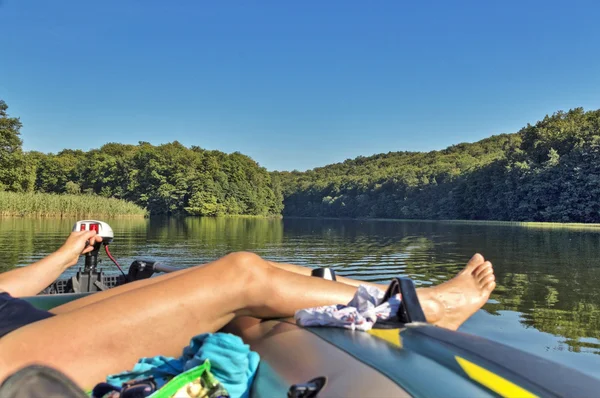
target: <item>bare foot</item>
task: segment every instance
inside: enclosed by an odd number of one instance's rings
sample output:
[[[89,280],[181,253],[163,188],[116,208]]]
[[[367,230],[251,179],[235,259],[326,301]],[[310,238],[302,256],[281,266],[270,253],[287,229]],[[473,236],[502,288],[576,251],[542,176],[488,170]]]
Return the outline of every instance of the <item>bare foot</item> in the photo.
[[[418,289],[418,295],[428,322],[447,329],[455,330],[472,315],[485,304],[496,285],[492,265],[489,261],[485,261],[482,255],[476,253],[469,261],[464,269],[449,281],[434,287]]]

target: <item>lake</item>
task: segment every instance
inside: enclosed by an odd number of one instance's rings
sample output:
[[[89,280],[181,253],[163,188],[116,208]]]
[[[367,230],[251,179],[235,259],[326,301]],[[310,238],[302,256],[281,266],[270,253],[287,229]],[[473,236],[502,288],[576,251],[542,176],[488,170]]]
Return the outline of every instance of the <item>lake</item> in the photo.
[[[112,227],[116,235],[110,251],[126,267],[135,259],[153,259],[177,267],[187,267],[215,259],[231,251],[249,250],[271,260],[314,266],[331,266],[338,274],[370,281],[386,282],[392,277],[400,275],[413,278],[418,285],[425,286],[444,282],[458,272],[475,252],[479,252],[493,262],[498,286],[488,303],[462,326],[460,330],[489,338],[567,365],[600,378],[600,228],[549,228],[490,223],[457,223],[453,222],[304,219],[202,218],[105,219]],[[76,220],[0,218],[0,271],[30,263],[53,251],[61,245]],[[118,272],[101,251],[101,267],[110,272]]]

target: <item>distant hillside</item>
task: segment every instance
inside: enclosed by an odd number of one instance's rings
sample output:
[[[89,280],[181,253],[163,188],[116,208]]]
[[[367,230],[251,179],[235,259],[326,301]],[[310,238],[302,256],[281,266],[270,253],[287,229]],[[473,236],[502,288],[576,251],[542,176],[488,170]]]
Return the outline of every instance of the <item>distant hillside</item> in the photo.
[[[272,177],[281,181],[284,197],[284,215],[304,216],[444,219],[515,220],[574,222],[600,222],[600,153],[600,110],[586,112],[580,108],[565,112],[558,112],[533,125],[528,125],[517,133],[494,136],[475,143],[454,145],[444,150],[425,153],[395,152],[353,159],[304,172],[273,172]]]

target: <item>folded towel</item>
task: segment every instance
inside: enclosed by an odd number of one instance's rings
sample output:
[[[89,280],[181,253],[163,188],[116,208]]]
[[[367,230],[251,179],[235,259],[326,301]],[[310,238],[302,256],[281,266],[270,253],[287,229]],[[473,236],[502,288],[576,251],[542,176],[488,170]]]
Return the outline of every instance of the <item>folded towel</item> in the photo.
[[[211,363],[211,371],[214,375],[223,385],[232,397],[248,397],[249,393],[260,359],[258,353],[250,350],[248,345],[244,344],[241,338],[233,334],[217,333],[199,335],[193,338],[189,346],[185,348],[181,360],[185,361],[184,370],[200,365],[208,358]]]
[[[177,359],[170,357],[158,356],[150,358],[141,358],[131,371],[124,372],[107,377],[107,382],[113,385],[120,386],[126,381],[153,376],[159,388],[165,384],[173,377],[187,370],[203,364],[206,359],[210,360],[212,373],[223,385],[232,397],[248,397],[249,393],[260,359],[258,353],[251,351],[248,345],[244,344],[241,338],[232,334],[220,333],[213,334],[202,334],[192,338],[190,345],[184,348],[182,356]]]

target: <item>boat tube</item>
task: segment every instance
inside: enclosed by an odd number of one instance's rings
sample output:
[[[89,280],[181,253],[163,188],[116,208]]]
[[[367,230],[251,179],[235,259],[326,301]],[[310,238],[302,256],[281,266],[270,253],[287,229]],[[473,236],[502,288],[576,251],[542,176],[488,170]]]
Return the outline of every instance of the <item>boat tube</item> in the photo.
[[[441,328],[425,323],[412,281],[398,277],[392,285],[402,293],[403,301],[395,324],[385,324],[383,329],[373,329],[367,332],[327,327],[300,327],[291,319],[260,320],[248,317],[237,318],[221,331],[238,335],[262,358],[251,391],[253,397],[287,396],[292,397],[479,397],[489,396],[498,397],[593,397],[600,391],[600,380],[562,365],[481,337]],[[66,294],[41,295],[25,299],[40,309],[49,309],[92,293],[72,293]]]

